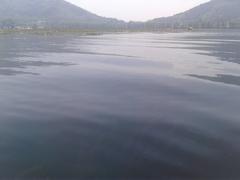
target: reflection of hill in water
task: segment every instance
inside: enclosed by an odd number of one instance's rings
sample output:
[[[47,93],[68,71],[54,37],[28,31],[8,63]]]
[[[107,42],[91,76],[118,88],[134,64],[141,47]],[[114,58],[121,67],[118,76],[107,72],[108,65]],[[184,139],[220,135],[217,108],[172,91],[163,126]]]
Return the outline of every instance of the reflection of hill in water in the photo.
[[[128,58],[133,56],[118,54],[111,52],[97,52],[95,48],[90,47],[95,44],[88,40],[96,37],[95,36],[91,37],[86,36],[70,35],[52,35],[48,36],[34,35],[13,35],[15,36],[8,35],[5,36],[0,36],[0,42],[1,40],[0,49],[0,75],[6,75],[29,74],[36,75],[37,73],[33,72],[29,72],[25,69],[32,67],[62,66],[75,65],[76,61],[73,63],[67,58],[60,58],[60,56],[66,54],[71,53],[83,55],[95,55],[108,56],[123,57]],[[55,58],[49,57],[49,54],[56,54]],[[77,40],[77,44],[75,44],[74,40]],[[47,55],[45,59],[44,55]],[[42,57],[40,58],[34,58],[36,57]]]
[[[199,44],[199,46],[195,46],[191,48],[194,49],[205,51],[205,53],[200,53],[204,55],[213,56],[219,58],[219,60],[224,61],[240,64],[240,36],[237,36],[231,35],[229,36],[210,36],[205,39],[207,37],[201,36],[195,37],[191,40],[198,41],[198,40],[212,42],[214,43],[210,44],[206,44],[206,46],[201,46],[204,44]]]
[[[240,34],[233,32],[231,35],[231,30],[230,32],[224,33],[223,34],[219,33],[211,33],[202,35],[198,35],[198,33],[187,36],[181,37],[177,40],[181,41],[177,43],[175,41],[173,44],[187,45],[188,46],[181,47],[177,46],[171,48],[191,49],[200,51],[204,51],[200,53],[199,54],[217,57],[219,60],[224,61],[240,64]]]
[[[46,60],[42,59],[34,60],[34,57],[40,55],[39,53],[61,53],[67,41],[72,40],[68,38],[64,38],[56,37],[52,36],[43,38],[43,36],[34,36],[28,35],[18,36],[20,35],[12,36],[9,35],[5,36],[1,36],[0,39],[1,43],[0,44],[0,75],[7,75],[28,74],[32,74],[36,75],[36,73],[29,72],[26,70],[28,67],[53,66],[61,66],[72,65],[68,62],[54,62],[50,60]]]
[[[124,58],[143,56],[144,62],[149,62],[147,56],[145,57],[141,52],[144,50],[141,48],[146,48],[146,54],[150,55],[155,46],[161,44],[160,48],[164,48],[192,50],[199,55],[196,60],[194,59],[190,59],[192,64],[197,67],[198,62],[202,61],[204,65],[208,66],[208,57],[206,56],[216,57],[215,65],[212,66],[213,69],[224,68],[218,72],[214,72],[210,75],[206,73],[203,69],[198,72],[190,67],[189,72],[185,72],[188,76],[205,80],[235,85],[240,85],[239,81],[240,73],[236,69],[234,73],[231,69],[226,69],[225,62],[232,67],[240,68],[240,34],[236,31],[227,31],[223,33],[216,32],[208,33],[190,33],[177,35],[173,34],[173,38],[168,36],[167,39],[160,39],[155,42],[151,42],[149,47],[144,45],[148,44],[144,41],[138,41],[135,37],[130,42],[134,42],[130,48],[129,47],[128,41],[118,41],[119,36],[115,35],[105,42],[101,38],[110,38],[107,36],[102,37],[96,36],[91,36],[79,37],[71,35],[55,36],[47,36],[27,35],[1,36],[0,39],[1,42],[0,47],[0,75],[7,75],[28,74],[37,75],[36,71],[31,70],[31,68],[36,67],[63,66],[78,64],[79,57],[81,61],[85,61],[79,56],[73,59],[68,58],[68,54],[96,55],[111,56],[120,56]],[[174,66],[182,66],[177,62],[173,61]],[[157,58],[163,55],[160,53],[155,53]],[[165,60],[172,57],[166,53]],[[165,37],[164,34],[157,37],[159,38]],[[147,70],[146,63],[143,67]],[[170,43],[172,47],[167,47]],[[120,61],[124,64],[124,59]],[[168,73],[173,73],[176,71],[171,71]],[[164,52],[165,52],[165,49],[160,49]],[[189,55],[192,51],[187,52]],[[54,54],[54,57],[49,55]],[[63,54],[65,57],[61,57]]]
[[[226,75],[221,75],[221,74],[214,76],[216,77],[209,76],[193,75],[190,74],[189,76],[201,79],[208,80],[215,82],[221,82],[227,84],[237,85],[240,86],[240,76]]]
[[[175,41],[179,39],[184,43],[194,43],[186,38],[180,39],[186,34],[179,34],[178,39],[176,34],[144,35],[140,34],[132,36],[128,34],[123,37],[118,35],[112,35],[93,37],[69,37],[53,36],[45,38],[36,36],[18,37],[0,37],[1,43],[0,54],[2,62],[0,69],[7,75],[14,75],[8,71],[28,71],[41,73],[41,76],[0,76],[0,126],[1,130],[0,157],[0,179],[31,179],[37,178],[62,179],[95,179],[152,179],[238,179],[240,175],[240,125],[239,118],[240,92],[238,87],[234,87],[223,84],[218,85],[200,81],[195,78],[186,78],[185,74],[195,74],[214,75],[218,73],[214,69],[219,64],[210,64],[209,61],[218,62],[223,62],[209,56],[196,54],[198,50],[168,49],[161,46],[153,47],[152,41],[160,37],[169,39],[173,36]],[[37,66],[50,65],[45,62],[75,62],[77,65],[66,68],[64,66],[47,68]],[[129,58],[123,57],[87,55],[87,52],[108,54],[137,55],[143,58]],[[238,65],[240,64],[224,62],[224,64]],[[198,71],[199,64],[204,67]],[[222,72],[228,72],[227,66]],[[44,61],[39,64],[35,61]],[[170,62],[169,66],[163,64]],[[207,49],[203,52],[209,53]],[[33,69],[31,62],[35,65]],[[208,66],[210,70],[205,71]],[[165,41],[164,46],[168,45]]]
[[[198,34],[185,37],[180,39],[181,42],[178,44],[183,44],[188,46],[180,47],[182,49],[188,49],[197,50],[199,55],[204,55],[208,56],[215,57],[221,62],[228,62],[236,64],[236,66],[240,66],[240,36],[239,32],[232,31],[221,34],[222,33],[215,33],[217,34],[210,33],[207,35],[198,35]],[[231,74],[216,74],[216,76],[201,75],[195,74],[190,74],[191,77],[193,77],[216,82],[220,82],[228,84],[236,85],[240,85],[240,73],[239,71],[239,75]],[[172,47],[175,48],[179,48],[179,46],[177,47]]]

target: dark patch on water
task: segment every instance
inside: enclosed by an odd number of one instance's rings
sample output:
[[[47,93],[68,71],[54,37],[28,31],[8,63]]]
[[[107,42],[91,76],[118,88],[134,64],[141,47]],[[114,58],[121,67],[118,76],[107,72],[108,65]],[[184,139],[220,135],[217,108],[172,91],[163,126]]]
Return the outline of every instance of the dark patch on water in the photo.
[[[139,179],[239,179],[240,155],[240,132],[239,111],[240,103],[238,50],[240,46],[238,42],[226,42],[225,40],[239,39],[238,34],[229,38],[229,31],[222,34],[200,33],[166,34],[125,34],[96,36],[92,37],[56,36],[45,37],[37,36],[7,36],[1,37],[0,58],[0,179],[7,179]],[[214,43],[209,46],[208,42],[212,43],[214,37],[220,44]],[[207,42],[197,44],[196,40]],[[224,61],[227,66],[221,66]],[[112,48],[111,44],[118,44]]]
[[[222,75],[220,74],[214,77],[209,76],[193,75],[189,75],[189,76],[205,80],[207,80],[215,82],[219,82],[228,84],[240,86],[240,76],[226,75]]]

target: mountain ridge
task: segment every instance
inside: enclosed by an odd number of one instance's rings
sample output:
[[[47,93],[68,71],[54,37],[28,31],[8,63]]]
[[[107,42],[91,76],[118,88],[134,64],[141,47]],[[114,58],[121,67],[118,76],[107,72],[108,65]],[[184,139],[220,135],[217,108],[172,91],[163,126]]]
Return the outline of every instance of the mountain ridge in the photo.
[[[151,20],[146,23],[151,24],[157,25],[159,27],[167,27],[184,28],[188,27],[201,28],[235,28],[233,27],[239,28],[240,26],[240,1],[238,0],[212,0],[210,1],[202,4],[182,13],[177,14],[173,16],[162,18],[158,18]]]
[[[240,0],[212,0],[206,3],[204,3],[187,11],[168,17],[157,18],[146,22],[127,22],[111,18],[102,17],[83,9],[64,0],[0,0],[1,5],[0,8],[0,28],[12,28],[18,26],[28,26],[58,28],[69,28],[92,29],[136,30],[146,30],[144,31],[152,30],[171,29],[202,28],[240,28]]]
[[[119,28],[126,22],[115,19],[102,17],[83,9],[68,2],[64,0],[0,0],[1,4],[0,9],[0,21],[7,20],[12,20],[15,24],[20,25],[38,25],[39,23],[42,25],[56,27],[72,26],[79,27],[88,27],[95,28],[100,27]]]

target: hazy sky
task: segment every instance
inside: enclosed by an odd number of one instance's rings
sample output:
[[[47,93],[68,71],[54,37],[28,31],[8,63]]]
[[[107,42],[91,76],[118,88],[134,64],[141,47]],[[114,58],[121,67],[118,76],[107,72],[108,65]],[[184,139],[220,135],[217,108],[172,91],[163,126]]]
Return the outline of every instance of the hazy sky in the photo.
[[[107,17],[112,17],[128,21],[130,20],[141,21],[155,18],[165,16],[169,16],[189,9],[195,6],[210,0],[66,0],[75,4],[96,14]]]

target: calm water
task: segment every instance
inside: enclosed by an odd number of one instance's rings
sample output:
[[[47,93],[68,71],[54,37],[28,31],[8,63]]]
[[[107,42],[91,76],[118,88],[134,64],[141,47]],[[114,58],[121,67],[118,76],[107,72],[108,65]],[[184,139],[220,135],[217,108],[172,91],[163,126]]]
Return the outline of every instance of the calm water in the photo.
[[[122,34],[80,37],[71,35],[51,36],[47,37],[32,35],[0,35],[0,178],[44,178],[57,179],[61,178],[104,179],[188,179],[240,179],[240,32],[232,31],[224,32],[212,32],[160,34],[141,33],[137,34]]]

